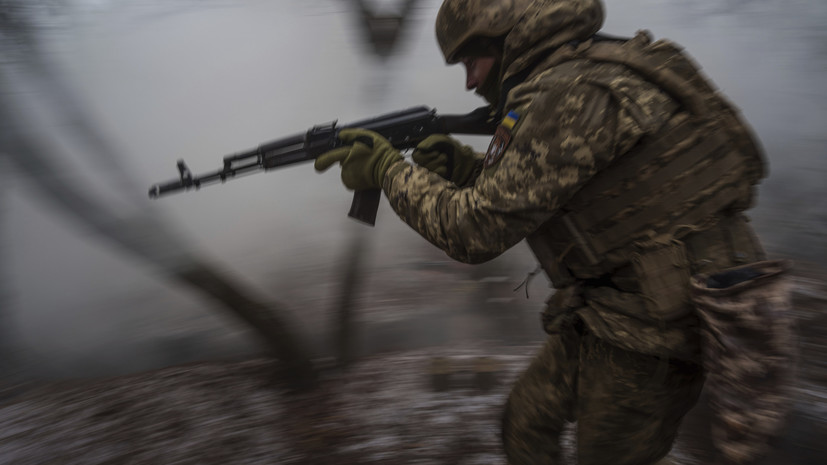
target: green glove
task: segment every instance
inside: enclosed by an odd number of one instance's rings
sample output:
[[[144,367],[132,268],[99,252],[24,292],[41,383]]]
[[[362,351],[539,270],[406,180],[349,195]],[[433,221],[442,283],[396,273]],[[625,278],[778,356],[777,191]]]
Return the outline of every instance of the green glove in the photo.
[[[353,129],[343,129],[338,136],[344,145],[321,155],[316,159],[314,167],[318,171],[324,171],[337,162],[341,163],[342,170],[341,175],[343,183],[348,189],[361,190],[381,188],[387,171],[394,163],[403,159],[402,155],[383,137],[375,132],[363,129]]]
[[[448,135],[435,134],[428,137],[417,146],[412,155],[413,160],[419,165],[431,171],[461,187],[474,180],[478,172],[481,162],[472,148],[461,143]]]

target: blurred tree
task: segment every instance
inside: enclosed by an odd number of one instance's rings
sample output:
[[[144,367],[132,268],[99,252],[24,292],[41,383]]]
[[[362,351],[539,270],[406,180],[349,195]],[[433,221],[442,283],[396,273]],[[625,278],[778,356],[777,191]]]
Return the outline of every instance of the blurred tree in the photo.
[[[396,51],[405,26],[411,15],[412,11],[419,0],[401,0],[396,12],[388,13],[377,13],[366,0],[347,0],[359,15],[358,24],[363,35],[363,39],[375,55],[385,60]]]
[[[315,385],[316,373],[305,349],[299,341],[305,340],[288,321],[285,310],[274,304],[265,302],[234,279],[203,260],[161,215],[149,207],[147,199],[141,205],[136,201],[136,212],[126,216],[118,209],[113,208],[98,196],[90,195],[81,181],[68,175],[58,149],[50,145],[44,128],[32,127],[31,122],[17,114],[21,100],[14,94],[24,85],[37,91],[37,97],[48,104],[50,109],[71,131],[73,138],[82,144],[87,155],[104,168],[119,185],[132,187],[132,192],[144,192],[120,162],[119,151],[98,130],[73,91],[61,80],[59,71],[49,62],[38,41],[38,15],[44,15],[42,8],[56,5],[50,1],[32,2],[28,0],[0,0],[0,110],[0,150],[24,172],[46,198],[62,213],[135,259],[145,263],[170,280],[184,284],[214,301],[252,327],[286,367],[284,375],[293,388],[305,388]]]
[[[16,352],[13,347],[14,331],[12,327],[9,301],[10,297],[8,289],[7,278],[4,272],[4,267],[0,266],[0,402],[7,397],[13,395],[22,378]],[[7,184],[2,180],[6,175],[6,160],[4,154],[0,150],[0,263],[5,263],[7,245],[4,236],[5,228],[5,192]],[[0,128],[0,141],[3,137],[4,129]]]
[[[341,286],[338,296],[336,313],[337,317],[335,331],[331,338],[335,345],[334,349],[339,369],[346,369],[354,362],[355,352],[355,345],[357,337],[357,328],[355,322],[355,311],[358,291],[364,275],[363,264],[365,259],[366,245],[367,240],[360,230],[353,237],[349,246],[345,252],[341,274]]]

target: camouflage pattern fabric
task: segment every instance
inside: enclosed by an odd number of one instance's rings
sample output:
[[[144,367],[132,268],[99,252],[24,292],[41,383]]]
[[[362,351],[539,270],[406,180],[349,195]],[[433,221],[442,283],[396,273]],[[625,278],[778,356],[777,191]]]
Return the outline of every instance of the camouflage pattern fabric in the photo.
[[[703,384],[703,374],[700,365],[672,360],[667,362],[657,357],[624,350],[607,343],[574,325],[566,328],[560,333],[550,336],[538,355],[518,380],[509,397],[503,418],[503,444],[510,465],[562,463],[560,439],[565,423],[576,419],[577,462],[581,465],[611,464],[616,465],[641,465],[655,463],[669,452],[681,419],[697,400]]]
[[[446,0],[441,6],[437,16],[435,28],[437,40],[447,63],[455,63],[457,59],[456,53],[466,44],[471,37],[479,36],[484,37],[497,37],[511,30],[520,19],[523,12],[534,0]]]
[[[382,186],[394,211],[411,227],[454,259],[471,264],[490,260],[532,234],[564,210],[578,207],[568,202],[594,178],[646,138],[656,133],[677,114],[684,114],[681,104],[656,84],[624,65],[584,59],[581,55],[591,44],[556,46],[599,30],[604,16],[597,0],[535,0],[524,13],[522,19],[505,38],[504,77],[525,71],[525,66],[541,59],[522,82],[509,91],[504,110],[516,115],[516,123],[508,131],[508,142],[496,147],[501,149],[472,184],[462,189],[424,168],[401,161],[390,168]],[[664,305],[689,313],[687,280],[678,293],[661,292],[657,295],[641,295],[647,272],[625,276],[625,281],[638,281],[638,285],[606,287],[585,291],[589,302],[579,311],[594,333],[626,349],[654,355],[697,360],[697,318],[693,315],[668,321],[647,318],[648,299],[664,299]],[[621,254],[606,253],[600,259],[612,261],[612,273],[624,266],[633,250],[624,248]],[[640,34],[623,46],[643,49],[651,44],[647,34]],[[686,277],[695,272],[696,261],[690,257],[679,264]],[[554,258],[573,270],[575,264],[570,262],[569,247]],[[600,273],[574,276],[581,279],[595,279],[608,272],[601,268]],[[667,244],[674,238],[666,237],[662,239]],[[689,224],[687,232],[697,226]]]
[[[524,13],[519,23],[506,36],[503,69],[503,81],[523,70],[549,51],[575,40],[586,41],[601,29],[604,19],[604,10],[601,0],[534,0]],[[539,69],[545,69],[547,65],[542,65]]]
[[[711,275],[696,275],[692,280],[692,294],[704,323],[702,334],[704,339],[704,366],[708,371],[707,388],[715,416],[712,425],[713,442],[727,464],[747,464],[762,456],[782,431],[786,414],[791,404],[791,389],[796,356],[794,343],[789,284],[783,277],[791,265],[785,261],[766,261],[733,268]]]
[[[404,221],[453,258],[468,263],[478,263],[494,258],[527,236],[548,219],[580,187],[617,153],[617,145],[632,145],[643,132],[625,110],[614,110],[612,97],[604,89],[565,81],[545,83],[543,92],[535,92],[527,86],[516,90],[517,96],[509,105],[521,118],[514,130],[513,139],[498,164],[488,167],[469,189],[461,189],[424,168],[402,163],[393,166],[386,177],[384,188],[391,205]],[[605,128],[616,128],[616,134],[609,133]]]
[[[553,75],[521,84],[511,92],[506,107],[519,115],[512,139],[498,163],[486,168],[469,189],[462,189],[421,167],[399,163],[390,168],[383,187],[393,208],[410,226],[453,258],[468,263],[477,263],[494,258],[524,238],[546,221],[581,187],[600,169],[634,145],[644,133],[629,107],[638,105],[638,101],[617,101],[612,90],[595,83],[573,81],[567,74],[559,80]],[[670,99],[653,85],[643,81],[616,65],[595,65],[580,61],[570,72],[577,73],[600,67],[613,76],[616,85],[628,88],[640,101],[648,100],[649,113],[666,112],[675,108]]]
[[[660,89],[619,66],[571,60],[570,53],[555,53],[539,67],[537,73],[512,90],[506,101],[506,109],[520,116],[512,131],[512,138],[499,162],[487,168],[468,189],[462,189],[423,168],[401,162],[391,167],[383,186],[391,205],[404,221],[450,256],[463,262],[476,263],[494,258],[527,236],[547,220],[598,171],[610,163],[617,155],[629,150],[651,128],[642,126],[635,116],[643,114],[656,121],[672,113],[677,106]],[[507,36],[503,67],[509,73],[517,72],[524,57],[536,55],[531,42],[542,49],[567,42],[576,36],[586,39],[602,26],[602,7],[598,0],[537,1],[525,11],[522,21]],[[585,73],[595,77],[595,81],[576,78]],[[555,67],[564,63],[567,69],[560,71]],[[562,29],[544,29],[553,25]]]
[[[695,402],[702,383],[699,320],[689,301],[689,276],[701,270],[712,272],[764,255],[758,242],[740,241],[751,230],[742,217],[729,211],[705,223],[686,225],[686,234],[653,238],[652,245],[630,244],[601,273],[576,275],[564,286],[577,285],[577,296],[561,308],[552,300],[544,318],[550,335],[547,345],[513,388],[503,425],[504,442],[511,465],[523,463],[558,463],[559,435],[564,422],[578,420],[578,453],[581,464],[610,463],[651,464],[668,452],[681,418]],[[571,201],[597,176],[610,170],[619,159],[646,142],[677,116],[687,114],[685,102],[629,65],[587,58],[592,36],[602,26],[603,10],[599,0],[534,0],[505,38],[501,80],[521,77],[505,98],[505,117],[485,157],[485,167],[472,184],[461,188],[424,168],[400,161],[390,167],[382,185],[394,211],[418,233],[458,261],[475,264],[494,258],[523,239],[534,236],[563,213],[584,206]],[[733,119],[734,110],[714,97],[714,91],[697,72],[690,79],[716,117]],[[642,50],[651,44],[647,34],[640,34],[623,45]],[[679,48],[661,44],[662,48],[676,51],[662,62],[685,64]],[[551,259],[570,270],[568,248]],[[474,0],[448,0],[453,7],[474,4]],[[599,256],[599,261],[611,260],[612,252]],[[642,258],[637,267],[630,256]]]

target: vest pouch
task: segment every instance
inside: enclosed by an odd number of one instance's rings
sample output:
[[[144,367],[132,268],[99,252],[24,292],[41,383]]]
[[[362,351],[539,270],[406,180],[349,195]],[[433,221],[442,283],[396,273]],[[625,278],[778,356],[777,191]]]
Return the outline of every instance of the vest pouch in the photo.
[[[682,243],[674,242],[666,245],[636,253],[632,257],[632,271],[638,282],[640,296],[644,299],[648,319],[656,321],[669,321],[679,319],[691,313],[692,309],[689,298],[687,285],[691,276],[689,264],[685,248]]]
[[[710,404],[714,412],[711,429],[713,442],[719,453],[731,463],[747,463],[761,456],[768,450],[769,444],[781,431],[790,402],[790,394],[796,356],[790,287],[785,276],[791,266],[788,260],[757,262],[728,269],[709,275],[702,273],[691,278],[691,296],[702,322],[701,327],[703,342],[703,365],[707,372],[707,388]]]
[[[574,284],[558,290],[547,300],[545,309],[541,314],[541,320],[544,331],[549,335],[558,334],[565,330],[577,321],[576,310],[583,306],[582,286],[578,284]]]

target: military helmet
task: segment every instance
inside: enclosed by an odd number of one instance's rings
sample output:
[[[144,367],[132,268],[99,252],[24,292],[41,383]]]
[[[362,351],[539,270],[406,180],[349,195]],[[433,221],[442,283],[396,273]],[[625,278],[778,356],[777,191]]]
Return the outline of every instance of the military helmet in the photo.
[[[457,53],[472,37],[498,37],[507,33],[515,26],[526,9],[535,0],[445,0],[438,13],[436,21],[436,30],[437,40],[447,63],[454,63],[458,61]]]

